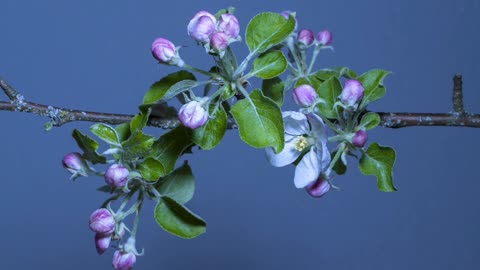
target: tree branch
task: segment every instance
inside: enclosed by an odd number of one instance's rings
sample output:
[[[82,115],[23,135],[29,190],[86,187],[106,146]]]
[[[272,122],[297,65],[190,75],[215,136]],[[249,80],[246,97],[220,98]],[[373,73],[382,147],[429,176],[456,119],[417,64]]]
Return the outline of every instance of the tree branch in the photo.
[[[26,101],[22,95],[21,95],[0,76],[0,86],[11,101],[0,101],[0,110],[30,113],[49,118],[52,126],[58,127],[70,122],[78,121],[97,122],[112,124],[119,124],[129,122],[134,115],[105,113],[77,110],[65,108],[49,106]],[[414,126],[436,126],[469,127],[480,128],[480,114],[471,114],[465,113],[463,106],[462,79],[461,75],[457,74],[454,78],[453,103],[454,111],[451,113],[414,113],[376,112],[380,115],[381,121],[380,125],[386,128],[400,128]],[[165,129],[171,129],[179,125],[179,120],[176,118],[164,118],[153,116],[149,119],[148,125]],[[235,129],[236,125],[232,118],[228,124],[228,129]]]

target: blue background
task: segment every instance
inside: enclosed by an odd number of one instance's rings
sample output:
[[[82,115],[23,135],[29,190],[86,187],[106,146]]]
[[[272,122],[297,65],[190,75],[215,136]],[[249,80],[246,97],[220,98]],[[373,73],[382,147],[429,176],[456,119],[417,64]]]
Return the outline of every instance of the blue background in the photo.
[[[377,141],[397,148],[397,161],[394,174],[399,192],[384,193],[377,191],[374,177],[361,176],[353,159],[346,176],[337,178],[335,183],[343,188],[342,192],[331,191],[321,199],[313,199],[293,185],[293,167],[272,168],[265,159],[263,151],[250,148],[238,139],[237,131],[229,131],[220,147],[188,157],[197,180],[197,194],[189,206],[209,222],[207,233],[193,240],[184,240],[171,236],[158,227],[152,217],[153,203],[145,208],[137,241],[139,248],[145,248],[146,256],[138,258],[136,269],[477,269],[480,262],[480,183],[478,175],[479,130],[466,128],[419,127],[396,130],[378,128],[370,133],[370,142]],[[444,112],[451,111],[452,76],[457,72],[463,73],[466,110],[480,113],[480,94],[477,83],[480,68],[478,51],[480,18],[480,2],[472,0],[432,1],[297,1],[174,1],[37,1],[1,0],[0,73],[30,101],[79,109],[133,114],[150,84],[175,69],[157,65],[149,51],[151,43],[158,36],[168,37],[177,45],[186,45],[181,55],[193,65],[208,69],[212,61],[186,34],[186,24],[199,9],[213,12],[230,5],[237,7],[237,15],[242,25],[242,35],[250,17],[262,11],[280,11],[288,9],[297,11],[301,28],[310,28],[316,32],[328,27],[333,32],[335,52],[322,52],[318,67],[346,65],[359,72],[379,67],[393,71],[386,81],[388,92],[385,98],[370,109],[381,111]],[[0,200],[2,242],[0,246],[1,269],[110,269],[112,250],[100,257],[95,253],[93,234],[88,228],[88,217],[107,197],[95,190],[104,180],[94,177],[72,182],[60,162],[64,154],[78,149],[70,134],[74,127],[87,132],[90,123],[74,123],[44,133],[43,126],[46,119],[27,114],[0,112],[2,124],[0,161],[2,190]],[[241,57],[247,54],[244,43],[233,46]],[[152,134],[159,135],[161,130],[151,129]]]

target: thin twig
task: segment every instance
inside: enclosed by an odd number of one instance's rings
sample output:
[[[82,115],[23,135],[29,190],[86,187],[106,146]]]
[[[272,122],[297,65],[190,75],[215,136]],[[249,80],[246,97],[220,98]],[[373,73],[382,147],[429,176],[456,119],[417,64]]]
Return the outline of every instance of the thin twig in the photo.
[[[453,95],[452,100],[454,113],[455,112],[459,114],[462,115],[466,112],[464,111],[463,96],[463,90],[462,75],[460,74],[456,74],[453,79],[454,84],[453,91]]]
[[[3,90],[10,100],[14,101],[18,99],[19,95],[17,91],[12,88],[0,75],[0,86]]]
[[[80,121],[95,122],[99,122],[111,124],[119,124],[129,122],[134,115],[105,113],[77,110],[59,107],[48,106],[27,101],[2,78],[0,76],[0,86],[10,99],[10,102],[0,101],[0,110],[22,112],[35,114],[49,118],[52,125],[58,127],[70,122]],[[460,103],[459,100],[462,96],[462,89],[461,76],[456,75],[454,79],[454,96],[453,100],[454,106],[454,113],[412,113],[378,112],[381,119],[380,125],[386,128],[399,128],[415,126],[439,126],[462,127],[469,127],[480,128],[480,114],[469,114],[464,112],[463,107],[463,99]],[[149,119],[148,126],[170,129],[179,125],[178,118],[164,118],[153,116]],[[228,128],[231,129],[237,128],[233,119],[229,119]]]

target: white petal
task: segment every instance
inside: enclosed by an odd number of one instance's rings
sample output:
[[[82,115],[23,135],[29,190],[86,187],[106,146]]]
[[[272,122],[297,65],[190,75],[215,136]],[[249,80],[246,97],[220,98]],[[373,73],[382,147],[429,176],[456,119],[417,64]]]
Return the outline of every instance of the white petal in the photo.
[[[311,113],[307,115],[309,123],[310,123],[311,127],[311,133],[310,131],[311,136],[323,143],[325,142],[326,143],[327,142],[327,138],[325,125],[323,121],[317,114]]]
[[[306,116],[302,113],[297,112],[293,111],[287,111],[282,113],[284,122],[285,129],[285,133],[292,135],[299,135],[308,134],[309,132],[309,127]]]
[[[266,154],[267,158],[271,164],[273,166],[278,167],[282,167],[292,163],[293,162],[300,156],[301,152],[295,149],[295,143],[297,139],[295,137],[285,143],[285,147],[284,148],[280,153],[276,154],[272,148],[267,148],[266,150]]]
[[[322,144],[315,145],[314,147],[318,157],[321,157],[320,164],[321,171],[323,171],[330,165],[331,159],[331,155],[327,148],[327,144],[326,143],[322,143]]]
[[[320,174],[321,171],[320,164],[321,166],[319,157],[312,146],[312,149],[305,155],[297,166],[295,172],[294,183],[297,188],[303,188],[312,182],[316,181]]]

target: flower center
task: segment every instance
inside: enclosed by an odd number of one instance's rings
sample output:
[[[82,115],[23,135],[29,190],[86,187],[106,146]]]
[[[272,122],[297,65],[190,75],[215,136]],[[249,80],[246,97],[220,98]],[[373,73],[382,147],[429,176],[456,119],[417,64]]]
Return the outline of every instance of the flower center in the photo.
[[[308,145],[309,147],[309,143],[306,137],[302,136],[301,136],[295,144],[295,149],[300,152],[302,152]]]

